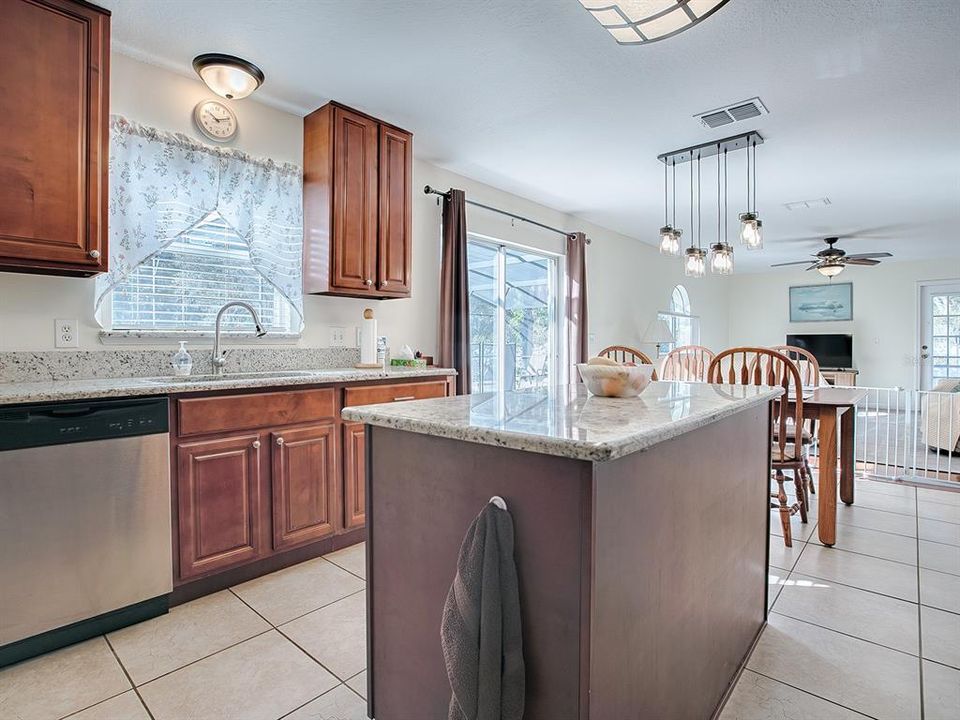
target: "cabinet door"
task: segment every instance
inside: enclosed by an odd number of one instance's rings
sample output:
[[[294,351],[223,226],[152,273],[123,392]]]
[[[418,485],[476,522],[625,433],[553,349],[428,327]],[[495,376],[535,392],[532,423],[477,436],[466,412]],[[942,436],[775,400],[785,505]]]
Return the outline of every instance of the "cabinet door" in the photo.
[[[0,0],[0,66],[5,76],[0,85],[3,109],[3,130],[0,134],[0,259],[0,268],[87,275],[107,270],[106,228],[109,59],[109,16],[91,7],[71,0]]]
[[[255,433],[207,441],[182,444],[177,447],[177,501],[178,505],[180,578],[184,579],[254,560],[259,556],[260,538],[260,439]]]
[[[329,422],[306,427],[271,432],[272,458],[273,529],[273,546],[277,551],[320,539],[336,532],[337,494],[337,467],[335,423]]]
[[[361,423],[344,423],[343,428],[344,503],[344,529],[351,529],[365,526],[365,425]]]
[[[381,125],[379,151],[379,224],[378,247],[378,287],[382,294],[407,296],[410,292],[412,226],[411,211],[412,163],[412,138],[410,134],[394,128]]]
[[[337,106],[334,116],[333,231],[331,239],[331,289],[375,292],[377,226],[378,122]]]

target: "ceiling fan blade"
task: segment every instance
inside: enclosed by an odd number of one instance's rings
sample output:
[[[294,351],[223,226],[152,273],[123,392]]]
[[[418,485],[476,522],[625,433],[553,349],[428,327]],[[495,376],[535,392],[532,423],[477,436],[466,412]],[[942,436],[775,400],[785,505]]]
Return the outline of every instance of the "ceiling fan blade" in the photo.
[[[871,266],[879,265],[881,261],[867,258],[846,258],[846,264],[854,265]]]
[[[790,266],[804,264],[808,264],[812,261],[806,260],[791,262],[783,263],[773,264],[769,267],[777,267]],[[815,261],[814,264],[818,264]]]
[[[877,258],[888,257],[893,257],[892,253],[886,252],[880,252],[876,253],[863,253],[845,256],[847,260],[856,260]]]

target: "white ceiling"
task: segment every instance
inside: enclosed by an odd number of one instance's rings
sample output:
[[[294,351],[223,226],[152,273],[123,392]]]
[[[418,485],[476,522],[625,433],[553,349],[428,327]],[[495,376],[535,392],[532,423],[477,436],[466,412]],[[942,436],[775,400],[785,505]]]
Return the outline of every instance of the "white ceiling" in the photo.
[[[757,128],[769,141],[758,150],[758,208],[764,221],[767,247],[761,254],[738,252],[738,268],[759,270],[774,262],[797,260],[822,247],[817,240],[796,238],[862,232],[840,245],[850,252],[891,251],[897,260],[949,256],[955,270],[960,270],[960,8],[957,0],[733,0],[704,22],[673,38],[645,46],[620,46],[575,0],[100,0],[113,11],[114,41],[121,50],[188,72],[193,55],[216,51],[239,55],[259,64],[268,78],[257,99],[303,114],[334,98],[414,131],[418,156],[462,174],[651,243],[662,220],[662,167],[655,159],[659,153]],[[714,130],[701,127],[693,114],[759,95],[771,114]],[[704,160],[704,244],[716,236],[715,165]],[[731,157],[731,217],[743,208],[743,157]],[[790,212],[781,203],[826,196],[830,207]],[[678,224],[688,229],[686,192],[679,192]]]

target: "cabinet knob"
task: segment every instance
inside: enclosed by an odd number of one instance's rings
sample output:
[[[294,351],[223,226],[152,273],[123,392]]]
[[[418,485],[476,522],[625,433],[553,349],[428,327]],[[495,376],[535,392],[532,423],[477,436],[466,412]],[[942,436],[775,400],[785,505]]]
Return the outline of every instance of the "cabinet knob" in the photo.
[[[283,437],[277,437],[276,442],[277,446],[283,446],[285,441],[284,441]]]
[[[384,280],[381,284],[382,287],[386,287],[388,285],[388,281]]]
[[[253,440],[252,447],[255,449],[259,449],[261,445],[261,444],[259,440],[255,440],[254,442]]]
[[[99,259],[101,255],[101,254],[99,250],[92,250],[88,252],[89,257],[95,260]]]
[[[368,279],[364,281],[367,286],[372,286],[373,284],[373,280],[371,279]]]

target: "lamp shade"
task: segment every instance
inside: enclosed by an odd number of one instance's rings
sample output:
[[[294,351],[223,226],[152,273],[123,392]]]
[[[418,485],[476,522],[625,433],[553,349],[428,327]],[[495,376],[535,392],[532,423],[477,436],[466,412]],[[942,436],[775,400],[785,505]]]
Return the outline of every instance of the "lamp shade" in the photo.
[[[644,343],[657,345],[669,343],[673,343],[675,339],[667,323],[661,318],[657,318],[649,323],[642,339]]]
[[[695,25],[708,17],[725,4],[726,0],[579,0],[594,17],[620,44],[644,44],[673,36]]]
[[[204,82],[214,93],[228,99],[240,99],[248,96],[264,82],[264,74],[257,66],[239,57],[216,53],[206,53],[193,58],[193,67]]]

